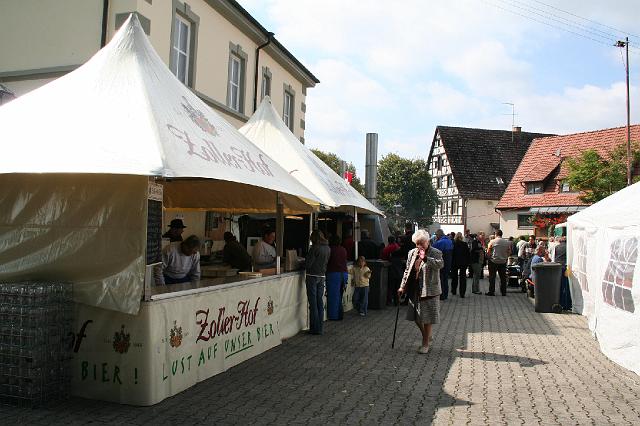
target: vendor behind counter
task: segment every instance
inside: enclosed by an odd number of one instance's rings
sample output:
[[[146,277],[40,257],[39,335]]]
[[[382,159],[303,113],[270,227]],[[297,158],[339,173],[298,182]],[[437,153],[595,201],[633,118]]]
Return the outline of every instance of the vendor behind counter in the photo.
[[[200,264],[200,254],[198,250],[201,244],[200,240],[196,235],[192,235],[183,241],[179,241],[171,243],[162,250],[162,271],[156,271],[156,285],[184,283],[199,280],[201,275]]]
[[[242,272],[247,271],[251,271],[252,264],[251,257],[244,247],[238,242],[234,234],[230,232],[225,232],[223,237],[225,242],[225,245],[223,249],[223,262]]]

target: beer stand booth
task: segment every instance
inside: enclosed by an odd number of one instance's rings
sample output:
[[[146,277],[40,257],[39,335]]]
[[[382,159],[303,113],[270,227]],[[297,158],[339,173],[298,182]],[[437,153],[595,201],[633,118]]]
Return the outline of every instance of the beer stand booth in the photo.
[[[203,279],[196,283],[157,287],[152,280],[161,248],[161,235],[171,212],[277,213],[280,235],[284,214],[311,214],[322,201],[218,115],[174,77],[154,51],[135,16],[131,16],[110,43],[79,69],[0,108],[3,148],[0,166],[0,282],[56,281],[73,283],[74,317],[69,336],[73,350],[71,391],[73,395],[135,405],[152,405],[271,348],[306,327],[308,314],[303,270],[244,280],[238,276]]]

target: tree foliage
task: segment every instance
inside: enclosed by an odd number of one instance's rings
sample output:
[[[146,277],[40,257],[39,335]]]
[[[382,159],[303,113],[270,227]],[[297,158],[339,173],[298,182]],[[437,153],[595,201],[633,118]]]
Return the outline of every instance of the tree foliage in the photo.
[[[403,222],[408,221],[416,222],[423,227],[432,223],[432,217],[438,204],[438,199],[435,189],[433,188],[426,161],[421,159],[407,159],[392,153],[385,156],[378,162],[377,179],[378,188],[377,198],[378,202],[389,218],[396,222],[396,226],[400,227]]]
[[[615,147],[606,158],[593,149],[584,150],[579,156],[567,159],[568,171],[567,182],[572,189],[583,193],[578,198],[585,203],[594,203],[601,200],[625,187],[627,182],[626,175],[626,142]],[[640,150],[637,143],[632,143],[632,167],[640,162]]]
[[[310,150],[321,160],[326,164],[340,176],[341,170],[341,163],[343,160],[335,154],[330,152],[325,152],[315,149]],[[356,174],[356,170],[354,165],[350,162],[346,164],[346,170],[352,172],[353,176],[351,186],[364,196],[365,194],[364,187],[358,176]]]

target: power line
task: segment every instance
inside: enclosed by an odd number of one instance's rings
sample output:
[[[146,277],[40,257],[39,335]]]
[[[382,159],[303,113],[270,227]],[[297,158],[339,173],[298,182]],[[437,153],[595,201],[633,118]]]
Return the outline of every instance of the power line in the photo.
[[[597,30],[593,30],[585,26],[574,21],[572,21],[544,10],[532,7],[522,2],[515,0],[510,1],[504,0],[496,0],[501,2],[506,3],[518,9],[524,10],[533,14],[549,20],[554,21],[559,23],[593,35],[607,40],[613,41],[619,38],[615,35]],[[518,4],[524,5],[524,7],[516,5]]]
[[[480,0],[483,2],[496,8],[527,19],[556,29],[570,33],[606,46],[611,47],[616,39],[609,38],[599,35],[600,39],[595,38],[585,34],[582,32],[578,32],[568,28],[566,24],[553,18],[552,20],[560,23],[562,25],[557,25],[537,18],[529,14],[521,13],[515,10],[491,2],[487,0]],[[640,49],[630,46],[633,54],[640,54]],[[537,13],[535,14],[546,19],[551,19],[546,16]],[[511,4],[510,6],[524,10],[524,8]],[[494,0],[497,1],[502,1],[506,3],[505,0]],[[527,10],[530,14],[532,12]],[[605,42],[601,39],[607,40]]]
[[[542,2],[538,0],[532,0],[535,2],[545,6],[559,11],[575,17],[595,24],[615,31],[629,36],[631,37],[640,38],[640,36],[606,25],[598,22],[594,20],[580,16],[564,10]]]

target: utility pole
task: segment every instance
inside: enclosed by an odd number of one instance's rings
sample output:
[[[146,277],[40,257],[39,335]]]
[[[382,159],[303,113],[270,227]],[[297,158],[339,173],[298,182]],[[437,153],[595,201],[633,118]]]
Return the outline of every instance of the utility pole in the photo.
[[[627,120],[627,186],[631,186],[631,156],[630,133],[630,102],[629,79],[629,41],[627,36],[624,41],[617,41],[616,47],[626,47],[626,60],[625,64],[626,78],[626,98]]]

